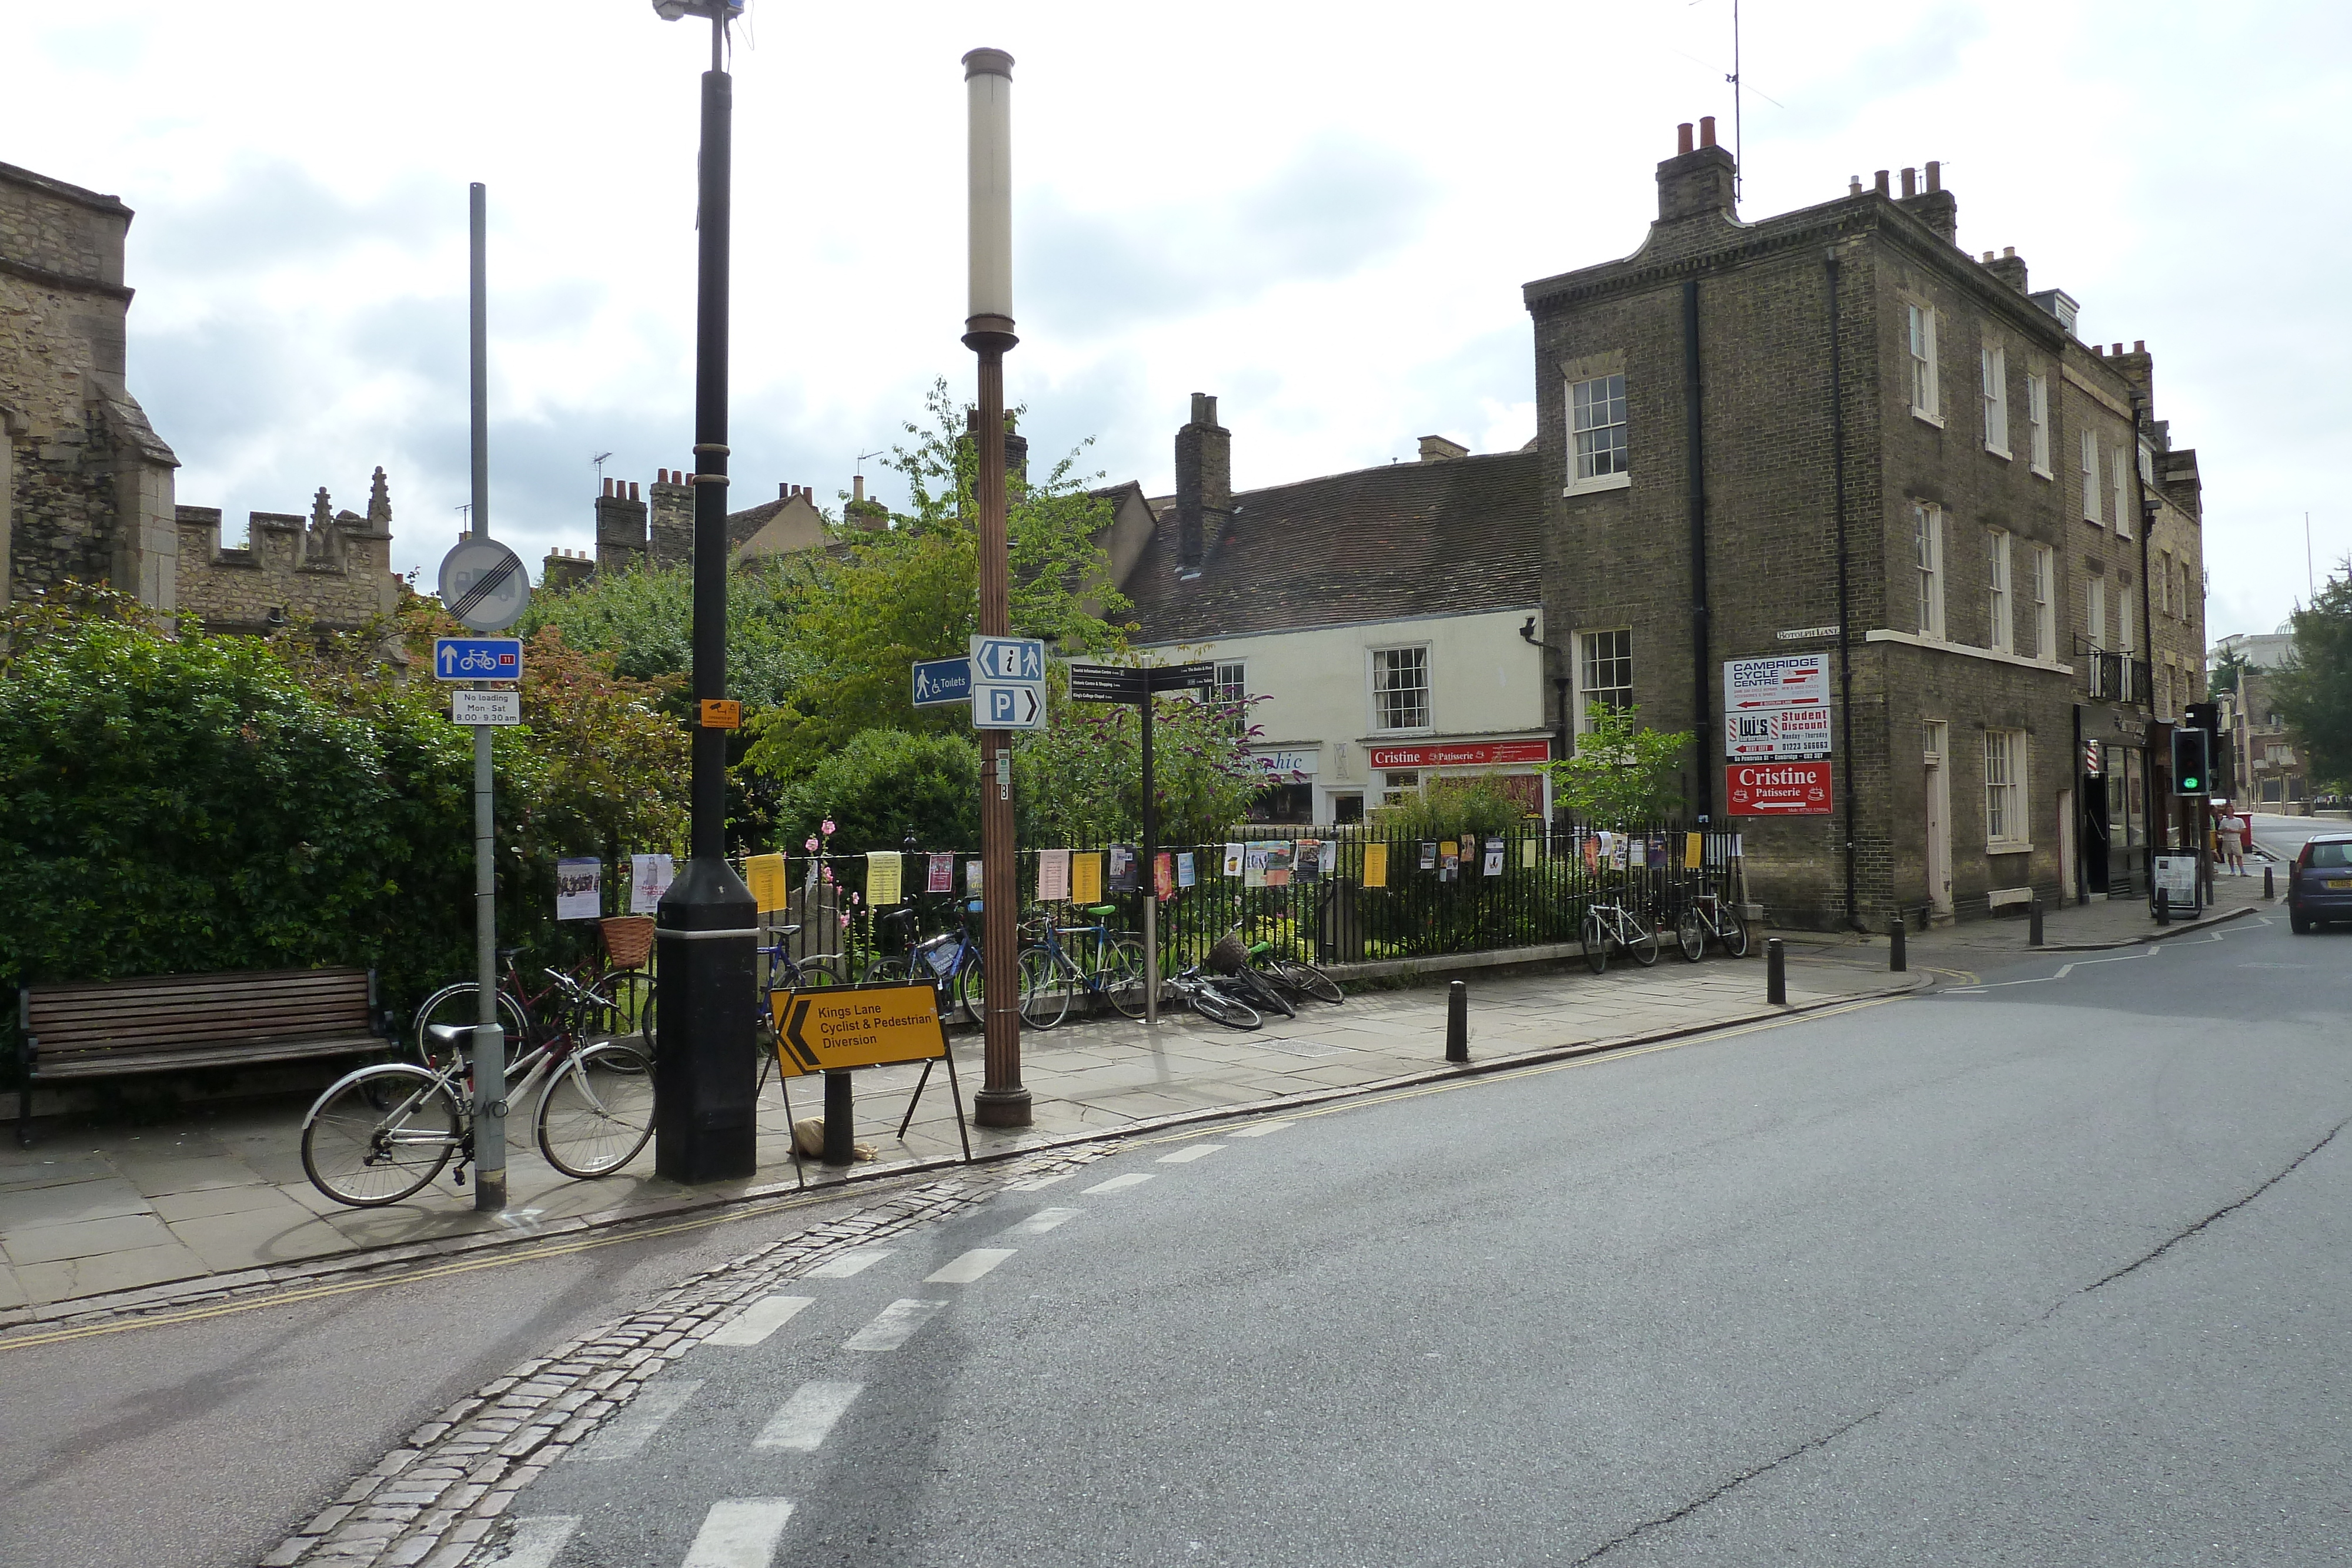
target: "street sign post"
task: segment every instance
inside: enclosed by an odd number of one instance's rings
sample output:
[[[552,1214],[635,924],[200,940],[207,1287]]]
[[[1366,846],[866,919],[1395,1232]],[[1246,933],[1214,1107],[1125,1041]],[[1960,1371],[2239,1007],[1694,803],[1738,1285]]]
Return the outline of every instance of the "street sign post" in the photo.
[[[520,692],[460,690],[452,693],[452,721],[462,726],[516,726],[520,724]]]
[[[1044,685],[1045,677],[1045,653],[1043,640],[973,634],[970,640],[970,656],[974,679],[984,683]]]
[[[971,703],[974,726],[979,728],[1040,730],[1045,728],[1046,709],[1042,685],[975,683],[971,688]]]
[[[478,534],[454,547],[443,560],[438,577],[439,596],[445,609],[462,624],[477,632],[500,632],[512,625],[521,615],[530,597],[528,578],[520,559],[506,546]]]
[[[445,681],[520,681],[522,668],[522,643],[515,638],[467,638],[444,637],[435,640],[434,672],[437,679]]]
[[[972,687],[971,660],[966,657],[914,662],[911,667],[912,703],[917,708],[961,705],[970,702]]]

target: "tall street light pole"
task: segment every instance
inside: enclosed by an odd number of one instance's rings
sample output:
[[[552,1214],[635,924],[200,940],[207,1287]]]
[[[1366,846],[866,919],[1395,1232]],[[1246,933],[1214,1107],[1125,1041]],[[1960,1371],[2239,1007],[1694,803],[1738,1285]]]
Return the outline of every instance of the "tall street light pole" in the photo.
[[[748,1176],[755,1172],[755,901],[725,857],[726,749],[732,716],[724,702],[727,670],[728,344],[731,80],[721,66],[726,24],[741,12],[741,0],[654,0],[664,19],[707,16],[712,26],[711,67],[701,79],[692,639],[693,715],[690,858],[658,905],[656,1164],[660,1176],[688,1184]]]
[[[964,55],[969,111],[969,311],[963,342],[978,355],[977,496],[980,633],[985,636],[1010,635],[1003,355],[1017,343],[1012,308],[1010,235],[1010,91],[1013,57],[1002,50],[982,47]],[[1031,1095],[1021,1082],[1015,918],[1017,897],[1009,731],[983,730],[979,733],[982,756],[982,966],[984,983],[984,1082],[974,1097],[973,1120],[989,1126],[1027,1126],[1032,1123]]]

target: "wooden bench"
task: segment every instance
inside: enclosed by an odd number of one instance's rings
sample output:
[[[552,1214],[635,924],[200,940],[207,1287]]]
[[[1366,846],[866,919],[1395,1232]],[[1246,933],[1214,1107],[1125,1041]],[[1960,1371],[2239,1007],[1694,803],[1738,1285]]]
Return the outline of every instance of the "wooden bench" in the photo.
[[[377,1007],[374,971],[353,968],[143,977],[104,983],[26,987],[19,990],[19,1142],[29,1142],[30,1099],[34,1083],[252,1064],[383,1051],[387,1045],[388,1021]]]

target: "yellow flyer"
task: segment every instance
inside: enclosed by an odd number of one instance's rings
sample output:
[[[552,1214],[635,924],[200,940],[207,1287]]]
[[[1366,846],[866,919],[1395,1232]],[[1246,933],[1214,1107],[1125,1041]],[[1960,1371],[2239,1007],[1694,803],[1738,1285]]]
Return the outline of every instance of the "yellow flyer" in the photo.
[[[787,902],[788,893],[784,858],[780,852],[750,857],[746,862],[745,878],[759,912],[769,913],[782,909]]]
[[[1074,902],[1082,904],[1101,903],[1102,857],[1099,852],[1087,853],[1073,853],[1070,858],[1070,895]]]
[[[1686,832],[1685,853],[1685,869],[1700,869],[1703,863],[1703,835],[1698,831]]]
[[[1387,884],[1387,844],[1379,842],[1365,844],[1361,885],[1366,888],[1385,888]]]
[[[866,894],[867,904],[877,906],[897,904],[902,898],[901,883],[902,857],[898,852],[876,852],[869,854]]]

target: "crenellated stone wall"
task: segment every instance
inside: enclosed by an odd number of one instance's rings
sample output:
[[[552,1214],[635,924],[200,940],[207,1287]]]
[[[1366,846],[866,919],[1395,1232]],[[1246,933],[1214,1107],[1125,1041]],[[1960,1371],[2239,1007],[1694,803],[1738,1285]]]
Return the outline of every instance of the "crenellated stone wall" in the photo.
[[[181,614],[194,617],[208,631],[262,632],[303,618],[327,629],[348,630],[397,608],[400,580],[390,571],[391,508],[383,469],[374,470],[368,513],[334,512],[327,489],[318,490],[310,515],[250,513],[247,543],[241,547],[224,546],[218,508],[178,507],[176,521],[180,533],[178,599]]]

